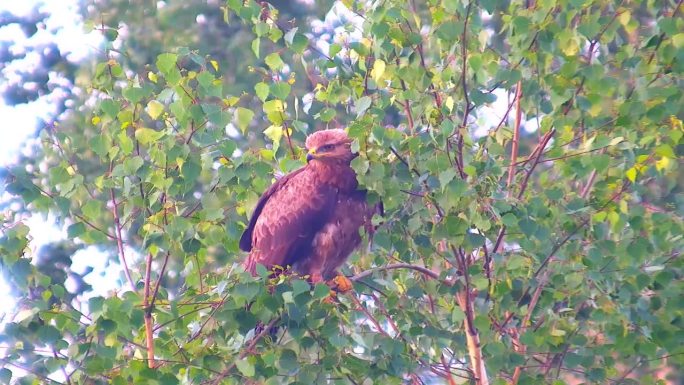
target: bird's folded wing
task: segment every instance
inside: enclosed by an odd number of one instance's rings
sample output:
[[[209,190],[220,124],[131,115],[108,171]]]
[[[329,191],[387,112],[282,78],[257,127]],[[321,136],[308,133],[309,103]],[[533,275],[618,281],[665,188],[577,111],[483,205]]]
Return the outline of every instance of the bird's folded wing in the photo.
[[[256,264],[261,264],[267,267],[292,265],[299,259],[310,255],[313,238],[330,217],[337,199],[337,191],[326,184],[317,184],[312,175],[299,170],[280,179],[264,193],[258,202],[249,224],[240,240],[240,248],[245,251],[251,251],[247,265],[252,271]]]

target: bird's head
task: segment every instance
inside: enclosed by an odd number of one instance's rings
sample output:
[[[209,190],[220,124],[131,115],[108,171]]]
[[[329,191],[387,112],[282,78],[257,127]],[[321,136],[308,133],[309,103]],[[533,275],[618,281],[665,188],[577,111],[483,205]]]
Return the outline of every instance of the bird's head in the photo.
[[[308,151],[307,156],[307,162],[314,160],[331,163],[348,163],[358,155],[351,152],[351,145],[352,141],[343,129],[329,129],[316,132],[308,136],[305,144]]]

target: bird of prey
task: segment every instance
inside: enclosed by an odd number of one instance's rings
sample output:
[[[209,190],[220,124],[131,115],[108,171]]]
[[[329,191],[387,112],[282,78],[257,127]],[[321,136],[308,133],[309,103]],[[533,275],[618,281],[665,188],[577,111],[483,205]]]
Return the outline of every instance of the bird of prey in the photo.
[[[372,230],[371,218],[376,208],[368,208],[365,190],[359,190],[355,172],[350,166],[350,162],[358,155],[351,152],[351,140],[343,129],[329,129],[312,133],[306,140],[307,162],[305,166],[282,177],[266,190],[258,201],[248,225],[241,237],[239,244],[240,249],[250,252],[244,264],[246,270],[255,276],[257,264],[261,264],[268,269],[290,269],[299,274],[305,276],[313,283],[325,282],[341,291],[351,290],[351,282],[336,271],[361,242],[360,227],[365,226],[367,230]]]

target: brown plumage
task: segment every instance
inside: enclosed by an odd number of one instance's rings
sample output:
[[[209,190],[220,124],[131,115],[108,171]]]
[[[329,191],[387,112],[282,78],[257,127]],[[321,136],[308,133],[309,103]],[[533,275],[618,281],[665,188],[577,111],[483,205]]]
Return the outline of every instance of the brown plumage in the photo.
[[[245,264],[245,269],[254,275],[258,264],[262,264],[269,270],[277,266],[290,267],[299,274],[309,276],[312,282],[328,281],[336,277],[338,268],[361,242],[359,228],[365,224],[369,224],[372,213],[368,208],[365,191],[359,190],[355,173],[349,164],[356,155],[351,152],[351,141],[344,130],[333,129],[315,132],[306,139],[307,165],[279,179],[260,197],[249,223],[240,240],[240,249],[250,252]]]

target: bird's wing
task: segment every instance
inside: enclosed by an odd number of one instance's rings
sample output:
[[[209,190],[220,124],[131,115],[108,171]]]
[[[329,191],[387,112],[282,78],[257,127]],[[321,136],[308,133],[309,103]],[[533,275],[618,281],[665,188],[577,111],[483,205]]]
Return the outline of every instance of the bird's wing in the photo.
[[[303,168],[280,179],[265,192],[258,202],[249,224],[240,240],[240,248],[245,251],[251,251],[246,264],[249,270],[253,273],[257,263],[269,268],[276,265],[285,266],[294,264],[298,259],[309,256],[313,237],[330,217],[337,199],[337,191],[328,185],[317,183],[315,178]]]
[[[242,251],[251,251],[253,245],[252,242],[252,236],[255,225],[264,207],[267,202],[275,192],[281,189],[293,178],[304,170],[304,167],[297,170],[278,179],[262,194],[257,203],[248,225],[241,237],[239,242],[239,246]]]

